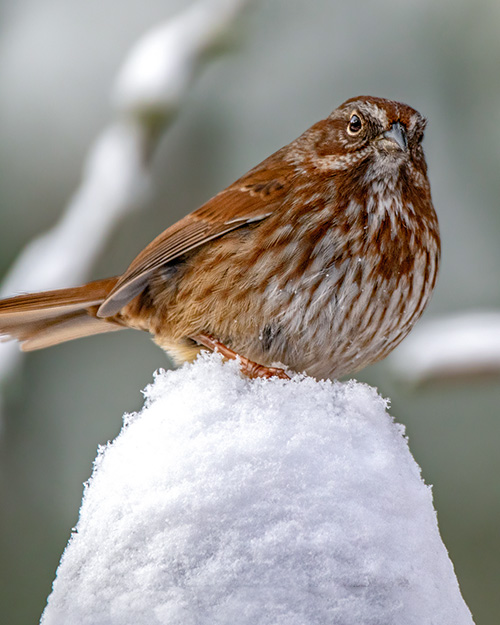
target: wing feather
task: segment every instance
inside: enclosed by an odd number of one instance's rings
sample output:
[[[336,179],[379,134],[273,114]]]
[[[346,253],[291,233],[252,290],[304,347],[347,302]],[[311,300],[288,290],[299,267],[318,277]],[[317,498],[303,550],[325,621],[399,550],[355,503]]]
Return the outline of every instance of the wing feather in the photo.
[[[168,228],[148,245],[133,261],[99,309],[98,317],[106,317],[115,314],[127,303],[143,290],[151,273],[166,264],[206,243],[247,224],[265,219],[283,204],[295,169],[290,165],[285,167],[279,158],[280,167],[270,167],[270,162],[276,155],[268,159],[196,210]]]

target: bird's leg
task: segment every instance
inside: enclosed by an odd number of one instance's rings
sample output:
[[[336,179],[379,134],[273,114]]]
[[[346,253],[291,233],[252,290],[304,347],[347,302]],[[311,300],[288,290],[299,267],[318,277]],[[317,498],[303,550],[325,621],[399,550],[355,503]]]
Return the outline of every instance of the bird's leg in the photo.
[[[282,379],[290,379],[283,369],[276,367],[268,367],[257,363],[237,353],[210,335],[204,334],[199,334],[190,337],[191,339],[215,352],[219,353],[225,358],[233,360],[239,360],[240,364],[240,369],[243,374],[250,378],[270,378],[275,376]]]

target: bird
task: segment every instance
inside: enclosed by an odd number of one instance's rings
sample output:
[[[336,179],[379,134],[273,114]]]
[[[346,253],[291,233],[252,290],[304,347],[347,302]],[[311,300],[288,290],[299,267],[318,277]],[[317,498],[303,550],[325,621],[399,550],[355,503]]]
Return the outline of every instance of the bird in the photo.
[[[427,120],[407,104],[372,96],[359,96],[348,100],[197,209],[166,229],[141,251],[122,275],[91,282],[81,286],[30,294],[23,294],[0,300],[0,336],[18,340],[25,352],[86,336],[129,328],[149,332],[157,344],[178,364],[194,360],[202,350],[218,351],[226,358],[239,360],[241,372],[251,378],[289,377],[290,372],[300,372],[323,380],[347,376],[385,357],[404,339],[424,311],[435,286],[440,260],[439,222],[433,206],[422,142]]]

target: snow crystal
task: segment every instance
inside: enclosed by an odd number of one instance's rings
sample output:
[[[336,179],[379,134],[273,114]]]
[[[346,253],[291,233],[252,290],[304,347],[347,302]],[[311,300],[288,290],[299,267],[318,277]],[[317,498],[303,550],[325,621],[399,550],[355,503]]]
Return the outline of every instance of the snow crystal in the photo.
[[[146,392],[146,403],[141,413],[127,416],[121,434],[98,454],[93,475],[85,490],[77,528],[64,552],[42,621],[44,625],[72,624],[85,625],[161,624],[176,625],[373,625],[472,624],[472,617],[461,596],[451,562],[440,538],[430,490],[421,480],[420,471],[408,449],[403,429],[386,412],[386,403],[371,387],[358,383],[319,382],[301,375],[290,380],[249,380],[240,376],[235,363],[222,363],[218,356],[205,356],[175,372],[160,373]]]

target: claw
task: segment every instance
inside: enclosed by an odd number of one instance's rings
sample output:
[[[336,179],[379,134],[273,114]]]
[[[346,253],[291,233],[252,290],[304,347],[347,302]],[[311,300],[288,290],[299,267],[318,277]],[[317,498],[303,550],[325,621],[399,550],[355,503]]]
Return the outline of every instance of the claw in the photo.
[[[226,358],[233,360],[239,360],[240,364],[240,369],[243,374],[252,379],[259,378],[263,378],[267,379],[273,377],[277,377],[281,379],[291,379],[282,368],[274,367],[268,367],[255,362],[245,357],[240,355],[210,335],[201,334],[190,337],[196,342],[216,352],[220,353]]]

